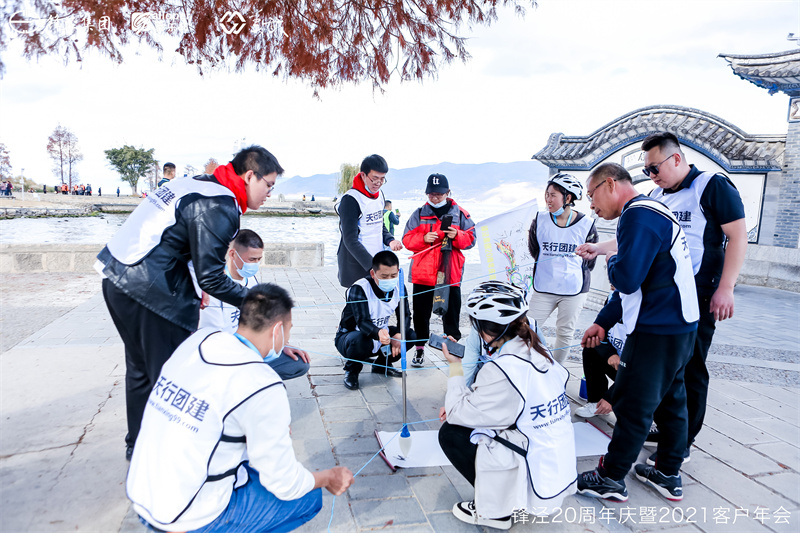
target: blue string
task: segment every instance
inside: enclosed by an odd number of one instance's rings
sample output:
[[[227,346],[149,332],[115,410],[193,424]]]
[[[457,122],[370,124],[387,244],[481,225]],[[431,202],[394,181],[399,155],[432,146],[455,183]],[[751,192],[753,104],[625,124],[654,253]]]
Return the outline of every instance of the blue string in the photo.
[[[410,425],[425,423],[433,421],[438,421],[441,419],[437,418],[407,423],[390,438],[359,470],[354,474],[354,478],[358,476],[386,447],[393,440],[403,431],[403,429]],[[331,533],[331,525],[333,520],[336,497],[334,494],[332,505],[331,516],[328,526],[328,532]]]
[[[337,354],[331,354],[305,349],[306,352],[327,357],[338,358],[345,361],[350,361],[364,364],[368,364],[378,368],[396,368],[389,365],[380,365],[366,361],[347,358]],[[413,371],[431,369],[436,369],[449,368],[446,366],[423,366],[421,367],[417,367],[407,368],[406,371]],[[555,351],[569,349],[581,346],[580,344],[576,344],[559,348],[555,348],[549,351]],[[478,362],[474,363],[461,363],[465,366],[473,366],[480,363]],[[607,341],[603,341],[602,344],[607,344]]]
[[[431,289],[411,294],[414,296],[434,291],[443,287],[455,286],[467,282],[473,281],[497,274],[506,273],[505,268],[503,270],[492,272],[464,280],[444,285],[440,285]],[[316,304],[304,306],[294,306],[293,309],[303,309],[337,305],[344,305],[348,303],[356,303],[369,302],[369,300],[359,300],[349,301],[345,301],[333,302],[320,304]],[[533,266],[539,263],[548,261],[563,257],[570,257],[575,254],[560,254],[545,259],[541,259],[534,262],[516,266],[516,270],[530,266]],[[400,297],[408,299],[408,295],[402,296]],[[526,289],[528,284],[526,282]]]

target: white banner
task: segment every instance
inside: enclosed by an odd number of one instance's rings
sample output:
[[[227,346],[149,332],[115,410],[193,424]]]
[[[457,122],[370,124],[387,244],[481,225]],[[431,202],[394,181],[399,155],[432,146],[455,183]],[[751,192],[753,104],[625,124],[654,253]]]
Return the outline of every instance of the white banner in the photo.
[[[534,260],[528,250],[528,235],[531,224],[538,211],[538,202],[534,199],[508,211],[485,220],[476,225],[476,244],[479,250],[482,272],[488,279],[510,282],[517,286],[530,288],[532,279]]]

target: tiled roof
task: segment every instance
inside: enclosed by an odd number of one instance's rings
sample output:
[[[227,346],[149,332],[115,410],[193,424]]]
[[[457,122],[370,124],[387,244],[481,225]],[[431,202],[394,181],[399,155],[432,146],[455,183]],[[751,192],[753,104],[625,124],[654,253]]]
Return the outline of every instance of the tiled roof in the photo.
[[[550,167],[565,170],[587,170],[592,168],[614,151],[644,138],[653,133],[668,131],[676,135],[680,142],[697,150],[714,160],[728,172],[774,171],[781,169],[786,140],[786,135],[749,135],[721,118],[696,109],[679,106],[651,106],[636,110],[609,123],[587,136],[566,136],[562,133],[551,133],[547,146],[532,157]]]
[[[722,54],[718,55],[727,61],[735,74],[743,79],[768,90],[771,95],[780,91],[793,96],[800,96],[800,48],[789,51],[769,54],[755,55],[742,55]]]

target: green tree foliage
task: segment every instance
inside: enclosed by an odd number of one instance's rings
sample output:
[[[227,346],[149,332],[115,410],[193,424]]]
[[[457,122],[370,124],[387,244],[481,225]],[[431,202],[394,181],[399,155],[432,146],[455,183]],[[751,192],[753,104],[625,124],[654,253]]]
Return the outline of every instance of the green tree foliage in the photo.
[[[111,167],[119,173],[122,180],[130,185],[134,195],[138,194],[137,189],[139,179],[147,175],[157,163],[153,156],[154,149],[145,150],[144,148],[136,148],[132,146],[126,145],[120,148],[113,148],[104,151]]]
[[[337,191],[338,195],[342,195],[348,191],[352,186],[354,176],[359,173],[359,166],[347,163],[341,164],[337,187]]]

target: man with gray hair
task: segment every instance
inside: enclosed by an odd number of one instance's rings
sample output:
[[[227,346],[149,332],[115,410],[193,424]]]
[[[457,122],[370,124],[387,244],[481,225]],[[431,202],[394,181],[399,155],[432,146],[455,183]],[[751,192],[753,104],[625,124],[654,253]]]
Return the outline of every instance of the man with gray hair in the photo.
[[[606,220],[619,219],[617,230],[617,249],[606,254],[609,280],[622,296],[616,308],[608,311],[583,333],[583,348],[596,348],[606,337],[609,329],[622,318],[629,335],[621,354],[612,402],[617,421],[608,450],[595,470],[582,473],[578,478],[578,493],[626,502],[628,497],[624,479],[645,441],[654,418],[661,429],[657,465],[636,464],[636,476],[668,499],[677,501],[683,498],[680,470],[687,437],[686,391],[684,385],[684,367],[691,356],[697,330],[698,308],[690,254],[683,230],[671,212],[659,202],[638,193],[627,170],[615,163],[605,163],[593,170],[587,181],[587,196],[595,213]]]

